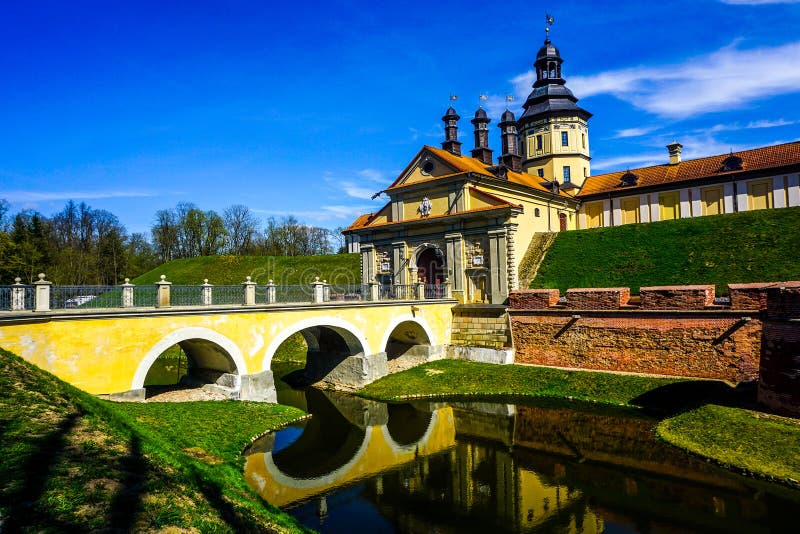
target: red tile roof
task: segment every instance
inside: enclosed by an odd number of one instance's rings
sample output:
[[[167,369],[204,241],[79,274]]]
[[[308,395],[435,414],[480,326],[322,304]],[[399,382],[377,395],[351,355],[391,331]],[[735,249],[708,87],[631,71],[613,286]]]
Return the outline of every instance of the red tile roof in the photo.
[[[737,152],[733,154],[742,160],[742,170],[723,171],[723,161],[731,154],[724,154],[684,161],[674,165],[667,164],[589,176],[577,196],[584,197],[600,193],[635,190],[640,188],[695,180],[712,177],[733,178],[748,172],[778,168],[800,164],[800,141]],[[622,177],[628,171],[638,176],[637,185],[620,187]]]

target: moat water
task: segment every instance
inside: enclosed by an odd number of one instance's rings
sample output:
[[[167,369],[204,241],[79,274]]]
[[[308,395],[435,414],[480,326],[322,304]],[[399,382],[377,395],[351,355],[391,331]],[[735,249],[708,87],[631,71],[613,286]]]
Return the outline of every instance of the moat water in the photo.
[[[344,394],[311,388],[293,389],[279,380],[278,402],[305,409],[313,417],[264,437],[247,452],[245,476],[249,484],[267,501],[285,510],[306,526],[322,532],[573,532],[577,533],[678,532],[797,532],[800,492],[736,475],[686,454],[657,440],[654,434],[655,419],[634,410],[621,410],[571,403],[440,402],[433,400],[391,404],[368,401]],[[292,369],[277,369],[276,378]]]

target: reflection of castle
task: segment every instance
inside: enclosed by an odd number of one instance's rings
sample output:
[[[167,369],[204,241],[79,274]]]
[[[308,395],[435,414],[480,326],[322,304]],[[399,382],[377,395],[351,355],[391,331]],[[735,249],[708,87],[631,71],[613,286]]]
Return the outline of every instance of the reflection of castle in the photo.
[[[778,530],[794,521],[791,512],[799,502],[777,501],[769,492],[753,499],[754,491],[745,480],[724,473],[653,438],[651,420],[633,412],[578,411],[567,408],[548,408],[475,403],[463,404],[423,403],[388,405],[334,393],[309,390],[308,407],[315,414],[293,443],[273,449],[272,443],[261,444],[262,452],[248,456],[245,475],[249,484],[268,501],[278,506],[308,508],[321,517],[328,512],[335,494],[353,488],[361,502],[368,503],[404,532],[451,532],[504,530],[588,533],[601,532],[615,524],[647,531],[659,525],[681,526],[684,530],[706,530],[710,527],[731,531]]]

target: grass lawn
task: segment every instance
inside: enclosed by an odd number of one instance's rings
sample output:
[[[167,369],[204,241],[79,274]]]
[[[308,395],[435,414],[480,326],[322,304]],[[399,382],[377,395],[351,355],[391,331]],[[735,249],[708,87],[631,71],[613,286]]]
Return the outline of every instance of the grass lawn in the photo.
[[[124,404],[102,401],[75,388],[6,351],[0,350],[0,456],[0,516],[7,531],[32,530],[39,532],[87,531],[100,529],[123,532],[156,530],[171,527],[207,532],[303,531],[294,519],[267,504],[248,488],[242,475],[244,460],[240,453],[254,436],[304,416],[300,410],[278,405],[238,402]]]
[[[624,406],[638,406],[637,399],[656,389],[687,382],[686,380],[561,370],[548,368],[516,365],[499,365],[453,360],[439,360],[385,377],[359,390],[358,394],[370,398],[385,400],[397,400],[417,396],[444,396],[489,395],[548,397],[568,398]]]
[[[558,288],[562,291],[572,287],[630,287],[635,294],[641,286],[686,284],[715,284],[717,293],[726,294],[728,283],[800,280],[800,261],[791,261],[800,249],[800,232],[786,230],[800,227],[800,207],[795,207],[630,225],[559,233],[547,253],[530,287]]]
[[[135,278],[132,283],[139,285],[154,284],[160,280],[160,275],[166,275],[168,281],[178,285],[201,285],[204,279],[215,285],[233,285],[243,283],[248,275],[260,285],[266,285],[271,278],[278,285],[297,285],[310,284],[317,277],[336,285],[361,285],[360,264],[360,256],[356,254],[336,254],[334,255],[280,257],[260,256],[211,256],[173,260]]]
[[[662,421],[657,426],[657,435],[671,444],[738,470],[744,470],[765,478],[773,478],[800,487],[800,421],[777,417],[745,409],[713,405],[706,405]]]

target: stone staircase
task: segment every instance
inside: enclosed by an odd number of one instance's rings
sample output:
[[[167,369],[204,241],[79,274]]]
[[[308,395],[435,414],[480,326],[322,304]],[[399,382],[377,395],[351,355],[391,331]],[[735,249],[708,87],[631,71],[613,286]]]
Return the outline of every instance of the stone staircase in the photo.
[[[542,232],[534,234],[520,265],[519,272],[519,288],[524,289],[528,288],[535,277],[542,262],[546,255],[547,251],[555,240],[557,232]]]

